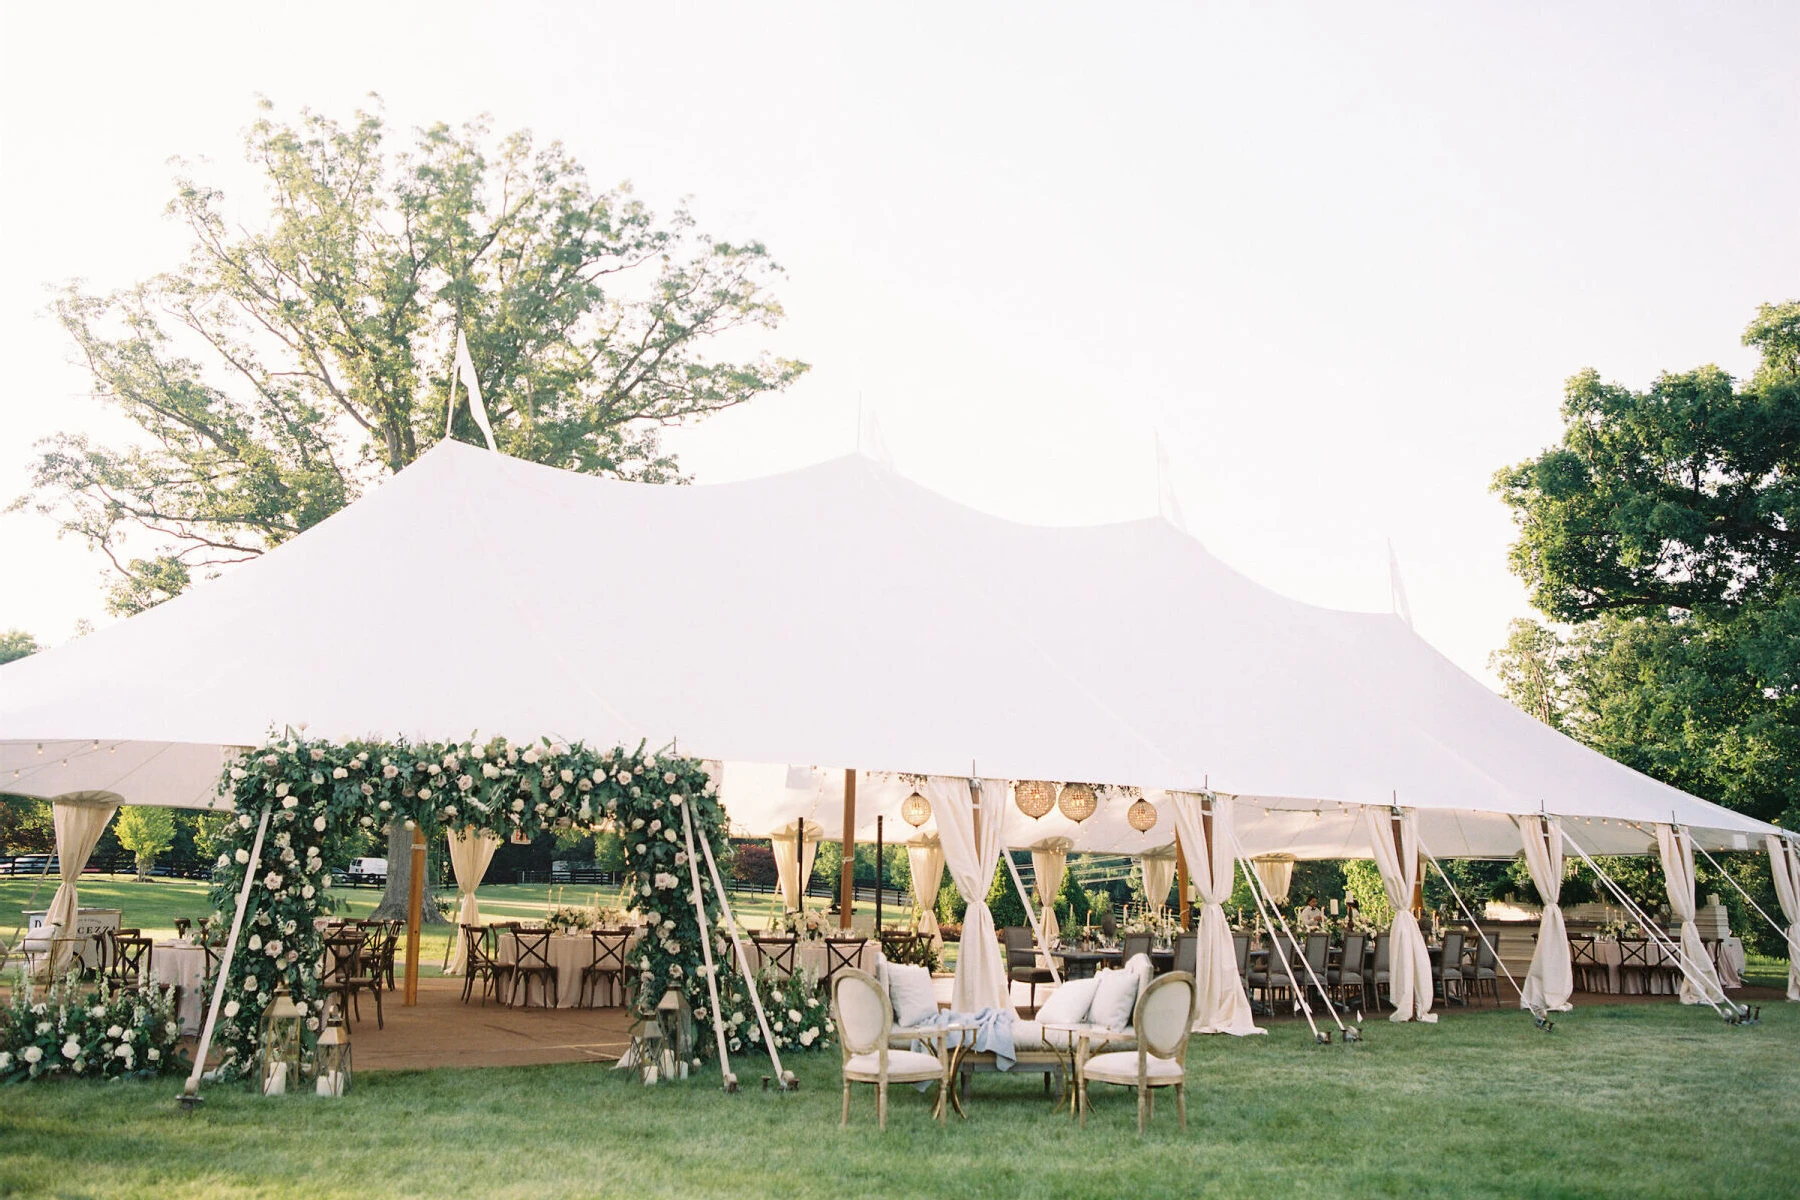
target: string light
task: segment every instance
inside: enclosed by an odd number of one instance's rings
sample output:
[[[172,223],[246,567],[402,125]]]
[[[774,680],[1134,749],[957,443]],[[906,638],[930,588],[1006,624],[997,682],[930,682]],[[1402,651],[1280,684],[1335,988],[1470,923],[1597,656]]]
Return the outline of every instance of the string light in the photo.
[[[36,744],[36,753],[41,756],[43,752],[43,745],[41,742]]]

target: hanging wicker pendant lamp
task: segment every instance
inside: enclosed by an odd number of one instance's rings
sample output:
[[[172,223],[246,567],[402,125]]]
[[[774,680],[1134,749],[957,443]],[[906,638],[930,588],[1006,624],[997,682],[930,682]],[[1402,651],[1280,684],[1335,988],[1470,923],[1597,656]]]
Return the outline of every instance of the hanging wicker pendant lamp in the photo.
[[[1093,785],[1083,783],[1067,783],[1062,788],[1056,804],[1063,816],[1078,824],[1084,821],[1097,810],[1097,792]]]
[[[1035,820],[1047,815],[1055,803],[1056,792],[1053,784],[1046,781],[1023,780],[1014,785],[1015,804],[1020,811]]]
[[[914,829],[922,826],[932,816],[932,809],[929,801],[915,790],[901,805],[901,815]]]

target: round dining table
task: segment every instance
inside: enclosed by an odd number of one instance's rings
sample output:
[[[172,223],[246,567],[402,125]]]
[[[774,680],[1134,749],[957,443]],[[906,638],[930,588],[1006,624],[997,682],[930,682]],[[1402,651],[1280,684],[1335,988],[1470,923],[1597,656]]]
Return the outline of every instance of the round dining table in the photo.
[[[556,970],[555,1008],[575,1008],[580,997],[582,972],[595,961],[594,944],[590,932],[575,934],[551,934],[547,949],[548,961]],[[602,979],[596,985],[590,1002],[596,1007],[615,1007],[623,1004],[624,977],[616,975]],[[517,941],[510,931],[500,930],[496,958],[501,964],[512,965],[517,962]],[[522,1005],[531,1006],[534,995],[539,1003],[545,1002],[540,983],[527,980],[508,992],[517,995]],[[634,933],[627,945],[627,974],[631,948],[636,945],[637,937]]]

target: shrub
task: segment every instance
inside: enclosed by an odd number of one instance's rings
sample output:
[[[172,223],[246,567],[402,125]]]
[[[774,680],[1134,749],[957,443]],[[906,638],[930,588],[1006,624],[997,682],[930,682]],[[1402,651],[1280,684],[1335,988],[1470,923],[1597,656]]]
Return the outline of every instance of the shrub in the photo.
[[[150,988],[138,993],[124,992],[111,998],[70,975],[52,986],[42,999],[33,1003],[30,988],[22,978],[13,985],[11,1002],[0,1014],[0,1081],[21,1082],[55,1076],[114,1078],[181,1072],[188,1064],[176,1060],[174,1050],[180,1031],[174,1015],[174,988]]]

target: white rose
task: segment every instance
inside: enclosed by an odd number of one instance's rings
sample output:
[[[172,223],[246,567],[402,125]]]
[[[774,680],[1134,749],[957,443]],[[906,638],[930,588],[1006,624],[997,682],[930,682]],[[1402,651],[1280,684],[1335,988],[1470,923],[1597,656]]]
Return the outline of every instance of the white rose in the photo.
[[[118,1039],[123,1036],[123,1028],[115,1023],[107,1031],[106,1036],[111,1039]]]
[[[291,810],[297,807],[298,800],[295,796],[289,795],[283,799],[282,804],[283,809],[287,810]]]
[[[132,1048],[129,1044],[121,1044],[116,1049],[114,1053],[119,1059],[130,1060],[133,1056],[134,1052]]]
[[[565,744],[558,742],[552,748],[552,753],[557,756],[566,756],[569,752],[569,747]]]
[[[232,1000],[225,1005],[224,1014],[228,1019],[235,1018],[238,1014],[240,1010],[240,1005],[238,1001]]]
[[[501,773],[500,769],[491,763],[483,763],[482,768],[483,777],[491,780],[499,777]]]
[[[379,810],[385,812],[391,810],[391,801],[385,800],[380,801],[378,806]]]
[[[232,767],[229,773],[232,780],[236,781],[240,781],[246,778],[247,773],[244,769],[237,767]]]
[[[290,789],[290,785],[284,781],[276,785],[275,794],[278,798],[288,796]]]
[[[309,777],[311,783],[315,786],[323,785],[324,780],[323,775],[318,772],[312,772]]]
[[[395,778],[399,773],[397,768],[390,763],[383,767],[382,773],[384,778],[389,779]]]
[[[642,764],[644,768],[650,768],[656,766],[656,760],[654,755],[646,755]]]
[[[274,767],[278,765],[279,759],[277,755],[271,753],[263,756],[261,760],[263,764],[268,767]]]
[[[152,1047],[147,1052],[146,1056],[148,1060],[153,1062],[160,1061],[161,1053],[158,1048]]]
[[[315,817],[313,824],[314,831],[323,832],[326,828],[326,822],[323,816]]]
[[[428,788],[419,788],[418,797],[421,800],[428,800],[432,794]]]
[[[531,765],[535,765],[539,760],[538,750],[533,747],[526,750],[522,756],[524,762]]]
[[[304,899],[312,899],[316,893],[316,889],[311,885],[307,885],[302,890],[302,895]]]
[[[65,1042],[61,1049],[62,1054],[65,1059],[72,1060],[76,1059],[80,1054],[80,1046],[78,1041],[72,1037]]]
[[[252,934],[247,944],[248,950],[255,951],[261,948],[261,940],[260,935]],[[251,988],[255,987],[252,983]]]
[[[271,890],[277,889],[282,885],[283,877],[279,872],[269,872],[265,877],[264,886]]]
[[[347,778],[349,773],[347,769],[341,766],[333,769],[332,778],[336,780],[342,780]]]
[[[470,746],[469,753],[470,756],[478,760],[484,758],[486,754],[486,750],[484,746],[477,744]]]
[[[465,774],[459,776],[456,782],[459,789],[465,791],[469,790],[475,785],[472,776]]]
[[[246,814],[241,814],[238,818],[238,823],[240,828],[248,829],[251,825],[251,818]]]
[[[370,784],[366,782],[359,786],[360,793],[365,797],[371,797],[374,793],[374,787]]]
[[[37,1046],[33,1045],[25,1048],[22,1053],[24,1060],[29,1064],[36,1065],[42,1058],[42,1049]]]
[[[663,783],[671,785],[676,782],[677,776],[672,772],[665,772],[663,779]]]
[[[426,770],[429,775],[434,776],[441,774],[442,768],[436,763],[427,764]]]
[[[257,990],[258,984],[257,976],[248,976],[245,980],[245,989],[252,992]]]
[[[565,794],[565,787],[561,784],[557,784],[549,794],[551,799],[554,801],[560,800]]]
[[[244,849],[240,848],[235,851],[235,861],[239,864],[247,864],[249,860],[249,853]]]
[[[324,760],[324,750],[317,748],[313,748],[310,752],[311,759],[316,762]]]

